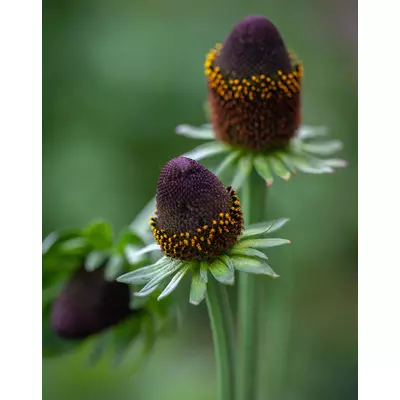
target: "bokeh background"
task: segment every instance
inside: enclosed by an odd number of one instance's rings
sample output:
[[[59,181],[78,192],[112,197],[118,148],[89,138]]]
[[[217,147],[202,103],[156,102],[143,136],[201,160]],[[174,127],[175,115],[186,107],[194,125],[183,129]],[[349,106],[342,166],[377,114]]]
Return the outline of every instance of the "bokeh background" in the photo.
[[[265,362],[260,374],[271,400],[357,399],[357,4],[355,0],[245,0],[187,2],[182,0],[159,1],[43,0],[43,237],[55,229],[84,225],[98,216],[110,220],[116,232],[128,224],[154,194],[159,171],[168,160],[201,143],[174,135],[175,126],[182,123],[197,125],[206,122],[203,107],[206,93],[203,66],[205,54],[217,42],[221,42],[239,19],[252,14],[266,15],[278,26],[287,44],[296,51],[304,63],[303,118],[305,124],[327,125],[334,136],[346,144],[341,156],[349,161],[349,167],[331,176],[298,175],[290,183],[276,182],[268,196],[268,217],[288,216],[292,219],[279,236],[292,239],[292,246],[270,250],[271,263],[282,278],[275,281],[264,280],[265,298],[262,307],[268,322],[263,331],[261,357]],[[95,368],[88,368],[85,362],[88,349],[84,346],[77,351],[59,358],[43,361],[43,396],[44,400],[81,399],[200,400],[216,398],[216,379],[211,337],[205,306],[193,307],[185,304],[182,311],[182,327],[176,334],[159,340],[151,356],[135,376],[130,375],[128,366],[112,370],[106,356]],[[188,287],[181,285],[175,296],[186,304]]]

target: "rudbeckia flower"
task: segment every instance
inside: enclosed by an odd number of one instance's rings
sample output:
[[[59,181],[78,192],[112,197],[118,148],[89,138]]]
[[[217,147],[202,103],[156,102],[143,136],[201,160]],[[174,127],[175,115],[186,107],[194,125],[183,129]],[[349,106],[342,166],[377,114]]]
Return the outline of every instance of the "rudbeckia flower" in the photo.
[[[185,157],[178,157],[169,161],[161,171],[157,186],[155,215],[151,217],[150,223],[156,243],[145,247],[137,253],[141,255],[151,251],[159,250],[164,254],[159,260],[152,264],[120,276],[117,281],[128,284],[144,285],[135,296],[147,296],[156,291],[161,291],[158,297],[159,300],[167,296],[175,289],[186,274],[191,273],[190,303],[197,305],[205,298],[209,276],[223,284],[234,285],[236,270],[257,274],[264,274],[274,278],[279,277],[268,264],[266,255],[257,249],[287,244],[289,240],[281,239],[263,238],[266,234],[275,231],[286,223],[287,218],[259,224],[245,228],[241,210],[240,200],[233,187],[225,187],[215,175],[196,161]]]
[[[272,185],[275,175],[287,181],[298,171],[309,173],[332,173],[334,167],[342,167],[346,165],[342,159],[321,159],[320,156],[330,155],[341,149],[342,143],[336,140],[326,141],[317,140],[327,134],[324,128],[313,128],[301,125],[301,102],[303,71],[303,66],[294,53],[287,49],[280,33],[271,21],[261,16],[250,16],[238,22],[222,44],[219,44],[208,53],[205,63],[205,72],[208,89],[208,102],[211,120],[211,125],[204,125],[198,129],[184,124],[177,127],[177,133],[191,138],[202,139],[214,139],[214,141],[201,146],[185,156],[199,160],[219,154],[227,153],[217,171],[217,176],[229,167],[237,172],[232,184],[237,190],[250,173],[253,166],[259,175],[264,179],[268,186]]]

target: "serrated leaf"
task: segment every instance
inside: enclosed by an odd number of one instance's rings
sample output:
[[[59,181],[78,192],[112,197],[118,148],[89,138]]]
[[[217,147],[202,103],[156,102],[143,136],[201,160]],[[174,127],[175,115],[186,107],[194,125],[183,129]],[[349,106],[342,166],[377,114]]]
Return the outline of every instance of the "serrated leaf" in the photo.
[[[237,270],[248,273],[261,274],[270,276],[273,278],[277,278],[279,277],[268,264],[261,260],[244,256],[232,256],[232,259]]]
[[[219,154],[229,151],[230,147],[224,143],[215,141],[201,145],[197,147],[193,150],[183,155],[185,157],[190,158],[197,161]]]
[[[171,263],[171,259],[167,257],[163,257],[155,263],[124,274],[117,278],[117,281],[124,283],[133,285],[145,283],[152,279],[152,277],[156,271],[160,270],[167,267]]]
[[[233,151],[229,153],[219,165],[215,173],[223,182],[227,181],[226,175],[228,175],[229,170],[234,170],[236,163],[237,159],[239,158],[242,153],[242,151],[238,150],[237,151]]]
[[[320,143],[302,143],[301,147],[304,151],[319,155],[330,155],[341,150],[343,146],[342,142],[338,140],[330,140],[332,141],[328,141]]]
[[[105,272],[104,274],[105,280],[110,281],[114,281],[123,271],[124,264],[124,260],[121,254],[113,254],[109,259],[105,267]]]
[[[253,163],[252,160],[251,156],[244,156],[242,157],[241,157],[237,165],[236,173],[233,179],[232,183],[232,187],[236,190],[238,191],[243,184],[248,178],[251,172]]]
[[[210,140],[215,138],[212,129],[207,127],[201,126],[203,127],[198,128],[188,125],[183,124],[185,125],[180,125],[176,127],[176,133],[183,136],[194,139],[199,139]]]
[[[125,252],[124,252],[127,260],[129,264],[134,265],[143,260],[143,256],[148,253],[151,252],[155,251],[159,251],[161,252],[160,248],[160,244],[154,243],[147,246],[141,248],[137,246],[133,245],[127,245],[125,248]]]
[[[253,236],[264,234],[268,232],[270,230],[274,223],[274,221],[270,221],[266,222],[260,223],[255,226],[252,225],[245,229],[241,235],[241,239]]]
[[[271,170],[265,157],[266,156],[258,155],[254,158],[253,163],[256,171],[265,181],[269,188],[272,184],[274,179],[273,174]]]
[[[186,267],[181,268],[171,280],[163,291],[158,297],[157,299],[160,300],[172,293],[178,285],[187,272],[189,268],[189,266],[184,266]]]
[[[315,127],[302,125],[299,129],[297,133],[296,137],[302,140],[311,139],[316,137],[320,137],[327,136],[328,134],[328,130],[326,127],[322,126],[317,126]]]
[[[86,271],[91,272],[97,269],[102,266],[103,266],[109,255],[108,253],[101,251],[91,251],[87,256],[85,260],[84,266]]]
[[[281,178],[286,181],[289,181],[291,174],[290,172],[285,166],[280,159],[274,156],[270,156],[269,158],[269,162],[274,173]]]
[[[274,238],[269,238],[265,239],[251,239],[240,241],[240,245],[244,247],[259,248],[266,248],[284,245],[284,244],[288,244],[292,243],[290,241],[286,239]]]
[[[111,226],[107,222],[103,221],[96,221],[87,227],[83,230],[83,234],[86,238],[88,242],[91,246],[97,250],[104,250],[108,249],[112,246],[113,242],[112,231]]]
[[[233,285],[234,283],[234,271],[231,270],[225,263],[225,262],[218,258],[212,262],[209,267],[209,269],[214,278],[221,283],[228,285]]]
[[[178,274],[183,262],[179,260],[174,260],[169,263],[163,270],[157,271],[157,273],[153,275],[152,279],[138,292],[134,294],[139,297],[142,296],[147,296],[156,290],[162,281],[163,281],[168,277],[172,275],[178,271]]]
[[[207,282],[208,282],[208,272],[209,264],[205,261],[201,261],[199,267],[200,274],[204,281]]]
[[[207,283],[202,276],[200,272],[200,268],[193,269],[190,293],[190,298],[189,302],[194,305],[196,305],[200,304],[203,300],[204,299],[207,288]]]
[[[268,258],[265,254],[255,249],[250,248],[246,248],[241,242],[233,247],[230,252],[230,255],[237,255],[242,256],[253,257],[258,258],[263,260],[267,260]]]

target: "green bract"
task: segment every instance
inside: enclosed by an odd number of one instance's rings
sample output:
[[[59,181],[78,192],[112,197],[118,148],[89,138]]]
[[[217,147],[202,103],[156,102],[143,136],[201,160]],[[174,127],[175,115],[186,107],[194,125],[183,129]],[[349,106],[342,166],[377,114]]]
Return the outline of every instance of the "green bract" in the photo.
[[[327,129],[320,127],[301,126],[295,136],[285,148],[264,153],[257,153],[247,149],[235,147],[215,139],[211,124],[205,124],[197,128],[187,125],[181,125],[177,127],[176,132],[181,135],[194,139],[208,139],[213,141],[199,146],[183,156],[197,160],[205,159],[216,155],[227,154],[217,169],[215,174],[221,178],[226,173],[233,172],[233,178],[225,184],[231,184],[237,191],[249,176],[253,166],[268,186],[272,186],[275,175],[286,181],[299,171],[312,174],[334,173],[334,168],[347,166],[343,159],[331,158],[320,158],[331,155],[342,149],[342,143],[338,140],[321,140],[328,135]]]
[[[286,223],[289,219],[279,219],[274,221],[260,223],[252,225],[245,229],[238,242],[225,254],[206,261],[183,261],[163,256],[157,262],[120,276],[117,281],[131,285],[145,285],[135,295],[139,297],[145,297],[157,292],[159,301],[167,296],[175,289],[186,274],[190,271],[191,275],[190,304],[198,305],[204,299],[207,288],[208,279],[214,279],[222,284],[233,285],[235,281],[235,270],[250,273],[267,275],[273,278],[279,277],[267,263],[267,256],[258,249],[263,249],[290,243],[289,240],[277,238],[265,238],[264,236],[277,230]],[[142,254],[159,249],[159,246],[150,245],[136,252]]]

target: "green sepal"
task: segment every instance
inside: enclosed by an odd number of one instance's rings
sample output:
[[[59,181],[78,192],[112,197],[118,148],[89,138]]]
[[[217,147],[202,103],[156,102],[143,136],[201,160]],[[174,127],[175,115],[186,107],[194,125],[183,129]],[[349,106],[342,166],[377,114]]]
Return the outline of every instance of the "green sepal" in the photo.
[[[235,280],[234,272],[235,271],[230,269],[228,265],[221,259],[217,258],[209,265],[209,269],[214,278],[218,281],[223,284],[229,285],[233,285]]]
[[[158,297],[157,299],[160,300],[172,293],[176,288],[189,269],[189,265],[185,265],[185,266],[178,270],[178,271],[171,280],[163,291]]]
[[[176,133],[183,136],[194,139],[206,140],[210,140],[215,138],[214,137],[212,129],[208,124],[202,126],[198,128],[188,125],[183,124],[176,127]]]
[[[289,180],[291,176],[291,173],[285,166],[279,158],[275,156],[271,156],[270,155],[269,160],[271,167],[275,174],[281,178],[286,181],[290,181]]]
[[[239,243],[232,248],[230,252],[230,255],[237,255],[242,256],[253,257],[258,258],[262,260],[267,260],[268,258],[265,254],[255,249],[251,248],[247,248],[243,246],[242,247],[242,243]]]
[[[124,268],[124,259],[122,255],[118,253],[114,253],[116,254],[111,255],[105,266],[105,271],[104,276],[107,281],[113,281],[123,272]]]
[[[203,300],[204,299],[207,288],[207,282],[203,277],[200,272],[200,268],[196,268],[192,269],[192,277],[189,302],[194,305],[196,305],[200,304]]]
[[[265,222],[259,223],[256,225],[252,225],[244,229],[244,230],[240,238],[240,240],[241,240],[248,237],[265,234],[265,233],[269,232],[269,231],[274,224],[274,221],[269,221]]]
[[[241,256],[236,255],[231,257],[235,265],[235,269],[244,272],[250,273],[267,275],[273,278],[278,278],[279,276],[273,270],[270,266],[263,261],[251,257]]]
[[[205,282],[208,282],[208,270],[209,264],[205,261],[201,261],[199,264],[199,268],[200,274]]]
[[[235,175],[232,182],[232,186],[235,190],[239,190],[240,188],[243,184],[248,178],[251,172],[253,163],[252,158],[251,156],[244,156],[239,159]]]
[[[218,141],[214,141],[212,142],[206,143],[197,147],[193,150],[189,152],[184,154],[183,156],[198,161],[202,159],[214,156],[218,154],[224,153],[229,151],[230,147],[226,144]]]
[[[335,171],[326,164],[323,161],[308,155],[305,153],[300,155],[291,155],[291,160],[294,166],[301,171],[305,173],[317,174],[332,173]]]
[[[265,181],[267,186],[270,187],[273,183],[274,177],[267,160],[265,156],[261,155],[258,155],[254,158],[253,163],[256,171]]]
[[[274,238],[268,238],[264,239],[251,239],[240,241],[240,246],[246,247],[257,248],[266,248],[284,245],[284,244],[288,244],[292,243],[290,241],[286,239]]]
[[[314,154],[325,156],[333,154],[339,151],[343,148],[343,143],[339,140],[332,140],[328,141],[319,143],[302,143],[301,148],[305,151]]]
[[[324,126],[314,126],[316,127],[303,125],[299,128],[296,137],[297,138],[301,140],[305,140],[312,139],[316,137],[320,137],[327,136],[328,134],[328,129]]]
[[[219,165],[216,170],[215,174],[219,177],[222,182],[226,182],[231,185],[233,179],[234,171],[235,171],[237,162],[239,158],[242,154],[242,151],[238,150],[237,151],[233,151],[228,154]]]
[[[144,247],[140,247],[136,245],[132,245],[130,244],[125,247],[124,252],[127,260],[129,264],[134,265],[143,260],[143,256],[149,252],[158,251],[156,250],[161,251],[160,248],[160,244],[159,246],[156,242],[151,244]]]

